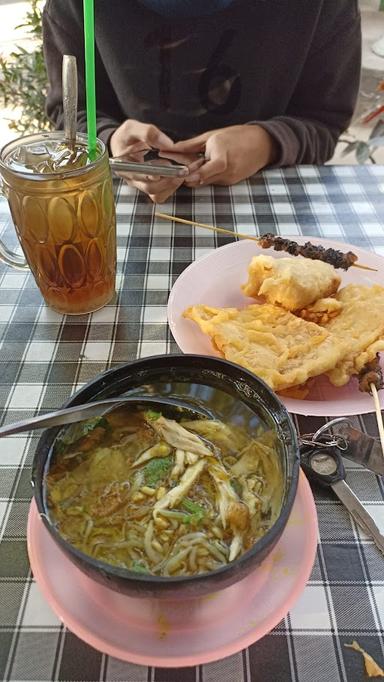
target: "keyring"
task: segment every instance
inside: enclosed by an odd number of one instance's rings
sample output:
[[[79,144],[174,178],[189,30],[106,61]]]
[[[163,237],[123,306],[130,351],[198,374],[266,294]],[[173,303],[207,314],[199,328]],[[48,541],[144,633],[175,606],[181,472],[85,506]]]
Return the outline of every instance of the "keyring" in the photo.
[[[348,448],[348,441],[341,435],[332,438],[322,442],[318,439],[331,428],[338,423],[346,422],[346,423],[350,424],[350,420],[344,417],[339,417],[328,422],[321,427],[313,434],[305,434],[299,439],[303,445],[315,445],[320,448],[336,447],[342,451],[346,451]]]

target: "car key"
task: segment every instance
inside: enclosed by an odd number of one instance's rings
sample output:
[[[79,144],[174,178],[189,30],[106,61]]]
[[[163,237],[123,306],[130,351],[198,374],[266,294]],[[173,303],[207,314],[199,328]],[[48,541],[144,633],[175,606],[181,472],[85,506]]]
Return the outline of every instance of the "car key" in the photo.
[[[351,489],[345,480],[346,476],[345,469],[340,455],[335,447],[327,447],[320,441],[319,446],[315,443],[312,445],[305,445],[301,447],[301,466],[309,479],[332,489],[356,522],[374,542],[380,551],[384,554],[384,538],[371,516]]]
[[[328,445],[335,445],[344,457],[361,465],[379,475],[384,475],[384,458],[380,440],[369,435],[354,427],[350,419],[343,417],[339,417],[334,419],[320,427],[315,433],[305,435],[301,437],[301,442],[305,444],[315,444],[319,437],[323,436],[322,441],[331,428],[334,438],[329,437]]]

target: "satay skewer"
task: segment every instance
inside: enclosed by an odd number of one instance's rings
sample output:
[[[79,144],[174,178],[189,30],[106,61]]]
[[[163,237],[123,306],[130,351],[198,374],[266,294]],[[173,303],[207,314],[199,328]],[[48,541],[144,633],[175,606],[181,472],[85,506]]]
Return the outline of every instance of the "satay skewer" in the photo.
[[[371,388],[371,392],[373,397],[378,428],[383,455],[384,458],[384,430],[383,417],[379,400],[378,393],[376,386],[372,383],[370,386]]]
[[[380,355],[376,353],[376,357],[365,365],[359,373],[358,378],[360,391],[369,393],[373,398],[377,423],[383,455],[384,457],[384,430],[383,417],[378,394],[378,390],[384,389],[384,382],[383,371],[380,365]]]
[[[155,212],[154,215],[159,218],[180,223],[203,228],[210,230],[214,232],[247,239],[257,242],[261,239],[244,233],[236,232],[227,229],[206,224],[177,217],[159,212]]]
[[[218,233],[249,240],[254,241],[263,248],[267,248],[271,247],[278,251],[284,250],[294,256],[301,255],[308,258],[322,260],[331,264],[336,268],[348,269],[349,267],[353,267],[376,272],[376,269],[356,263],[357,256],[351,252],[344,254],[342,252],[331,249],[326,250],[320,246],[312,245],[309,241],[304,245],[300,245],[296,242],[279,237],[271,234],[267,234],[260,237],[255,237],[244,233],[232,231],[227,229],[181,218],[159,212],[155,212],[155,216],[162,219],[179,223],[203,228]],[[328,252],[328,251],[332,260],[327,260]]]

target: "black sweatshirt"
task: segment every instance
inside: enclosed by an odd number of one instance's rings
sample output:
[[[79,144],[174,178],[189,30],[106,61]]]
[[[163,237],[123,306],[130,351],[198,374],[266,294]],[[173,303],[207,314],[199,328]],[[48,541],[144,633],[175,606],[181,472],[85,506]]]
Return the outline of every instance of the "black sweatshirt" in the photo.
[[[349,124],[355,104],[360,79],[361,37],[358,0],[235,0],[228,8],[205,17],[176,19],[162,17],[135,0],[95,0],[98,136],[107,143],[114,130],[127,118],[154,124],[176,141],[186,139],[204,131],[236,124],[258,123],[268,130],[280,144],[281,151],[278,166],[305,163],[321,164],[331,157],[339,135]],[[63,124],[61,80],[62,54],[71,54],[77,57],[79,77],[79,130],[86,130],[84,73],[83,4],[80,0],[47,0],[43,16],[44,46],[50,84],[46,112],[59,129]]]

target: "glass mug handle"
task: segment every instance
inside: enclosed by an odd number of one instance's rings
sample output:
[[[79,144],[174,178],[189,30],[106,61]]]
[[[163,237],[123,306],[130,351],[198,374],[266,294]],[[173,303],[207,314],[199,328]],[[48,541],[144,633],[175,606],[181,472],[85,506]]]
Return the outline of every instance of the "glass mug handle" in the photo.
[[[24,257],[11,251],[3,242],[0,238],[0,261],[2,261],[6,264],[12,267],[20,270],[24,270],[29,269],[28,264]],[[2,184],[0,179],[0,196],[7,198]]]

